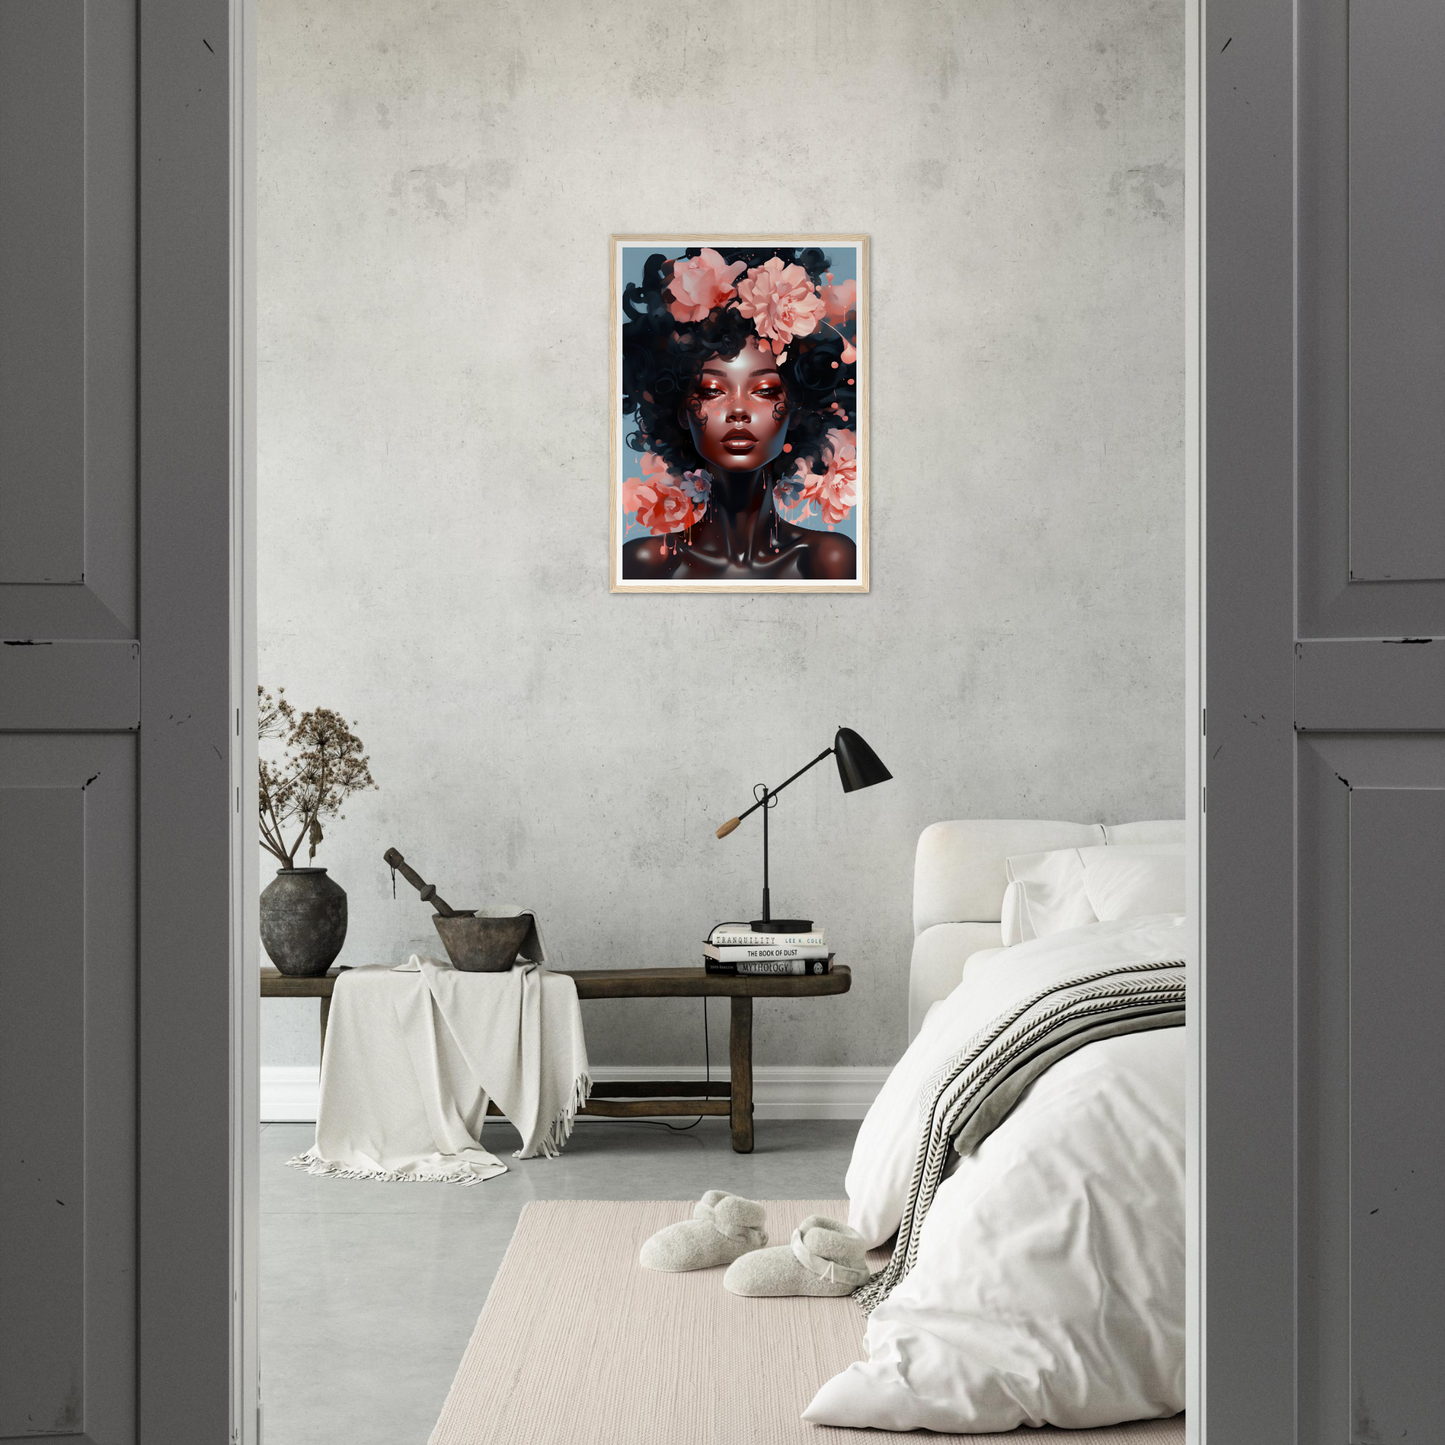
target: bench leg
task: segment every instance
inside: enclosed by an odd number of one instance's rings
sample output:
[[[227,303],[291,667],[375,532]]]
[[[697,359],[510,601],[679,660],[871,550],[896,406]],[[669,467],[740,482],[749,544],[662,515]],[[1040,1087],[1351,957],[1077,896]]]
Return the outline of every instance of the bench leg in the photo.
[[[319,1057],[324,1054],[330,1007],[332,1001],[330,996],[322,995],[319,1000],[320,1008],[319,1012],[320,1028],[320,1048]]]
[[[731,1001],[730,1055],[731,1079],[731,1126],[733,1151],[740,1153],[751,1153],[754,1146],[753,1121],[752,1032],[752,997],[735,995]]]

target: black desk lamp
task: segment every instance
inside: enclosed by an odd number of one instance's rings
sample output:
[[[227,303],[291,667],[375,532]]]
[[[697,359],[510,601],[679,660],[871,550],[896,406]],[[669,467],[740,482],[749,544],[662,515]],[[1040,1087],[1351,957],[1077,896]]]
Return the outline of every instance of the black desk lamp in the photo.
[[[839,727],[833,744],[774,789],[764,784],[754,785],[755,803],[739,815],[727,821],[717,829],[716,836],[721,839],[736,829],[744,818],[760,807],[764,809],[763,830],[763,872],[762,917],[751,921],[752,930],[765,932],[809,932],[813,926],[812,919],[771,919],[768,877],[768,812],[776,803],[778,794],[792,782],[831,754],[835,755],[841,784],[846,793],[889,780],[892,775],[867,743],[854,730]]]

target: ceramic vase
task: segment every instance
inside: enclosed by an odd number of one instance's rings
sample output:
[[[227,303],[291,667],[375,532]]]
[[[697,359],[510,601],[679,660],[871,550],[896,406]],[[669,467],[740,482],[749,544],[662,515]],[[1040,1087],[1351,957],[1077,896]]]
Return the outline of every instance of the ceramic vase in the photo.
[[[308,978],[324,975],[339,954],[347,932],[347,894],[328,874],[325,868],[281,868],[260,895],[260,931],[264,948],[281,974]]]

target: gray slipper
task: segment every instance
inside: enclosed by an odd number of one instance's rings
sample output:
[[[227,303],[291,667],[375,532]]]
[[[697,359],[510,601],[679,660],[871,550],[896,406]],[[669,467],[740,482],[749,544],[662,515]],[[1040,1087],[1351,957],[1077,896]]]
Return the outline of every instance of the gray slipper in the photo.
[[[764,1227],[765,1210],[762,1204],[719,1190],[708,1190],[695,1207],[693,1219],[667,1226],[648,1239],[642,1247],[639,1258],[642,1267],[665,1272],[682,1272],[731,1264],[745,1254],[766,1245],[768,1236]]]
[[[746,1296],[846,1296],[870,1278],[863,1235],[839,1221],[812,1214],[794,1231],[790,1244],[755,1251],[739,1257],[728,1269],[722,1282],[731,1293]]]

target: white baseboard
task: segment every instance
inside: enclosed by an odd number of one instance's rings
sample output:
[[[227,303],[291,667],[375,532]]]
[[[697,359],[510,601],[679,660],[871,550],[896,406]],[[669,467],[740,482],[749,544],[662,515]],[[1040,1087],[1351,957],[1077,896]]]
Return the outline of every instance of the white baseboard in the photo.
[[[319,1092],[319,1066],[303,1066],[261,1065],[260,1070],[260,1122],[316,1122]]]
[[[887,1066],[757,1066],[754,1070],[754,1116],[758,1119],[862,1119],[890,1071]],[[317,1066],[262,1065],[260,1071],[260,1117],[262,1122],[315,1122],[319,1087]],[[593,1068],[594,1083],[601,1085],[610,1081],[703,1080],[704,1070],[696,1066],[668,1065],[600,1065]],[[713,1079],[728,1078],[726,1065],[713,1068]]]

